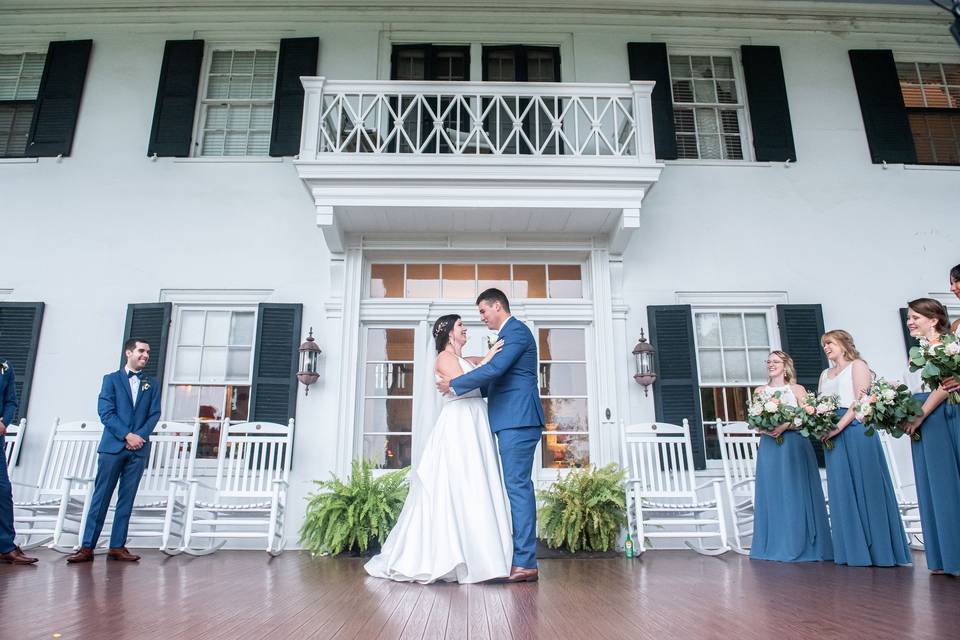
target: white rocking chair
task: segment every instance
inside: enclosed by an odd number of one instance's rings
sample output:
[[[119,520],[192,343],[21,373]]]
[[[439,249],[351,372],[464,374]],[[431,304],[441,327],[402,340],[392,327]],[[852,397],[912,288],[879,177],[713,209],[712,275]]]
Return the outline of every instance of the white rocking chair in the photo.
[[[905,498],[905,489],[916,486],[914,482],[905,482],[901,473],[893,451],[894,439],[885,431],[877,430],[892,479],[900,513],[904,528],[911,546],[923,550],[923,533],[920,519],[918,502],[910,501]]]
[[[178,527],[177,533],[182,536],[186,510],[187,494],[185,488],[173,481],[192,479],[200,427],[199,422],[191,423],[164,421],[157,424],[150,438],[151,445],[148,461],[139,485],[129,524],[128,537],[147,537],[160,538],[160,550],[175,548],[170,542],[174,526]],[[94,487],[95,475],[76,481],[85,485],[83,516],[80,522],[80,533],[85,528],[88,510]],[[113,521],[115,505],[115,499],[105,522],[103,532],[108,535]],[[66,550],[62,540],[63,530],[54,533],[53,547]],[[79,537],[73,549],[77,549],[80,543]]]
[[[18,536],[22,536],[24,540],[22,547],[27,549],[36,547],[54,540],[54,534],[66,532],[80,534],[80,523],[83,517],[85,504],[85,488],[79,479],[90,477],[95,473],[97,461],[97,450],[104,426],[97,421],[81,421],[62,423],[57,419],[50,435],[36,485],[12,483],[32,490],[34,496],[26,501],[14,502],[14,519]]]
[[[733,551],[745,555],[749,555],[749,548],[743,544],[744,538],[752,535],[753,527],[757,452],[761,437],[744,422],[735,422],[724,424],[717,422],[717,428],[728,506],[731,512],[733,527]]]
[[[4,438],[4,459],[7,466],[8,474],[8,478],[12,478],[13,472],[23,440],[23,436],[26,426],[26,420],[22,419],[17,423],[12,424],[6,427]]]
[[[176,551],[196,555],[206,555],[219,549],[230,539],[266,539],[266,552],[275,556],[281,554],[286,544],[284,533],[287,493],[295,421],[291,419],[288,425],[264,422],[247,422],[226,426],[221,436],[215,484],[211,486],[195,479],[175,482],[189,489],[186,518],[181,547]],[[191,546],[195,538],[207,538],[210,544],[202,550]],[[201,501],[198,497],[199,489],[204,489],[211,494],[209,501]],[[214,544],[214,539],[222,539],[218,544]]]
[[[629,529],[636,534],[636,547],[643,553],[647,539],[661,538],[684,539],[687,546],[701,554],[715,556],[729,551],[726,516],[723,505],[721,481],[715,478],[697,486],[695,477],[688,420],[684,419],[682,426],[663,423],[650,423],[622,426],[622,460],[626,471],[625,488]],[[706,500],[700,498],[698,491],[712,485],[712,497]],[[704,546],[704,539],[717,539],[717,546],[710,548]],[[695,547],[690,540],[698,542]]]

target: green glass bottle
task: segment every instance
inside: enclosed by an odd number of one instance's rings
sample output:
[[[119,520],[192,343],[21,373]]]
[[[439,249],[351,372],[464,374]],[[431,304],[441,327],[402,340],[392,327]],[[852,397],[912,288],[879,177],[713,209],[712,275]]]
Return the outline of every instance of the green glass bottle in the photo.
[[[625,546],[625,554],[627,559],[631,559],[634,558],[634,546],[631,538],[629,532],[626,537]]]

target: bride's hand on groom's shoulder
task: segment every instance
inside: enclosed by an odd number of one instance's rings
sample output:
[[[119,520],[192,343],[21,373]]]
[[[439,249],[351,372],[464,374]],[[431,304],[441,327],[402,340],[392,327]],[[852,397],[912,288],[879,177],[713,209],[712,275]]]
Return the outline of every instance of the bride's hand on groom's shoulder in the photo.
[[[484,357],[481,361],[481,364],[485,364],[489,362],[494,356],[502,350],[504,344],[504,340],[500,338],[493,346],[490,350]]]

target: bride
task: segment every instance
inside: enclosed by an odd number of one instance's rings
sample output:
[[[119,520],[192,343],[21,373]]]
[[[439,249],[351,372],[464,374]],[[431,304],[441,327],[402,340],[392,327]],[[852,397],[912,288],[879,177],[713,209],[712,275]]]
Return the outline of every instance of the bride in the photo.
[[[428,583],[438,581],[473,583],[507,577],[510,573],[513,549],[509,504],[503,485],[499,459],[488,420],[486,403],[477,390],[462,397],[443,396],[443,407],[417,467],[409,473],[410,491],[397,522],[381,549],[364,567],[371,576],[407,582]],[[499,341],[484,358],[463,357],[461,351],[467,340],[467,332],[458,315],[444,315],[436,321],[433,331],[437,351],[436,372],[449,380],[488,362],[503,346]]]

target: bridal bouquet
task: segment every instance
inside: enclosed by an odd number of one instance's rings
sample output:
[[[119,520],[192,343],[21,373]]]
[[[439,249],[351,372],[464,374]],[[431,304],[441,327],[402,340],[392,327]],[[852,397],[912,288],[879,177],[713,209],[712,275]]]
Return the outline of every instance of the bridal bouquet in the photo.
[[[856,418],[866,426],[865,435],[872,436],[876,429],[886,431],[896,439],[905,434],[901,425],[923,415],[921,403],[913,397],[906,385],[897,382],[892,383],[882,378],[876,378],[866,393],[853,405]],[[915,440],[921,439],[918,431],[911,436]]]
[[[920,346],[911,348],[909,354],[911,371],[920,371],[921,378],[931,389],[935,389],[951,378],[960,382],[960,338],[952,334],[944,334],[938,344],[931,344],[924,338],[920,338]],[[960,404],[960,390],[949,393],[948,399],[951,404]]]
[[[750,426],[761,431],[772,431],[785,423],[794,423],[795,418],[799,417],[797,408],[787,404],[781,399],[782,391],[772,392],[764,388],[758,388],[754,394],[754,398],[749,407],[747,421]],[[778,445],[782,445],[783,437],[779,435],[776,439]]]
[[[839,419],[837,412],[839,405],[839,396],[834,394],[829,395],[825,394],[818,396],[813,393],[807,393],[801,403],[803,408],[794,419],[794,425],[798,428],[800,435],[819,441],[835,429]],[[825,449],[834,449],[834,443],[831,438],[823,442]]]

